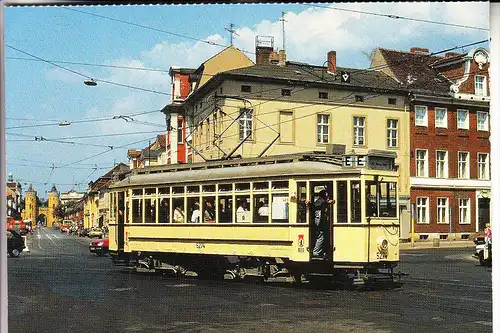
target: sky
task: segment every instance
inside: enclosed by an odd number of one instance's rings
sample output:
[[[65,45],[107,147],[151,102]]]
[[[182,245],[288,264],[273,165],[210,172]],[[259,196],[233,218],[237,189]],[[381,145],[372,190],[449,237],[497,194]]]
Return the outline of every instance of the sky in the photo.
[[[143,149],[159,134],[165,133],[165,116],[159,111],[171,101],[171,82],[168,71],[171,66],[194,68],[230,44],[230,33],[224,28],[234,24],[234,45],[255,61],[255,36],[274,36],[275,48],[282,48],[282,23],[279,19],[285,13],[285,46],[288,60],[320,65],[325,62],[327,51],[337,51],[337,66],[366,69],[370,65],[369,54],[378,47],[407,51],[414,46],[423,47],[435,52],[488,39],[489,6],[487,2],[461,3],[397,3],[294,4],[174,5],[150,6],[23,7],[5,8],[7,173],[22,184],[24,192],[31,183],[40,196],[45,198],[53,185],[60,191],[87,191],[89,181],[94,181],[120,162],[128,163],[126,149]],[[87,86],[82,82],[88,77],[97,80],[98,86]],[[387,14],[402,17],[398,19],[388,18]],[[62,122],[70,122],[70,126],[58,126]],[[456,51],[469,51],[470,46]]]

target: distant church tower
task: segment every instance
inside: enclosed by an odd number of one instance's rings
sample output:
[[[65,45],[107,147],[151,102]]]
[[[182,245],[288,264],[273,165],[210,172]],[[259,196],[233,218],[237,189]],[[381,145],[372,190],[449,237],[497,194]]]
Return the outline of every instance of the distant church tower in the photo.
[[[30,184],[28,189],[25,194],[25,210],[24,219],[31,220],[34,226],[35,225],[36,225],[38,215],[37,198],[37,192],[33,189],[32,184]]]
[[[55,221],[56,222],[57,222],[56,218],[54,215],[55,210],[59,205],[60,203],[59,198],[59,194],[54,184],[51,190],[48,194],[48,210],[47,223],[47,227],[52,227]]]

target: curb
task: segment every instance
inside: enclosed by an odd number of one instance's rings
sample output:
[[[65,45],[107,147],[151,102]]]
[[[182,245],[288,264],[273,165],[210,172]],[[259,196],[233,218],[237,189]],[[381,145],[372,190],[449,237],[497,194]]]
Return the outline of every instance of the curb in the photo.
[[[436,246],[434,243],[430,242],[415,242],[413,248],[411,243],[400,243],[400,249],[403,250],[429,249],[450,248],[474,248],[475,244],[471,241],[461,241],[459,242],[455,241],[453,242],[442,242],[440,243]]]

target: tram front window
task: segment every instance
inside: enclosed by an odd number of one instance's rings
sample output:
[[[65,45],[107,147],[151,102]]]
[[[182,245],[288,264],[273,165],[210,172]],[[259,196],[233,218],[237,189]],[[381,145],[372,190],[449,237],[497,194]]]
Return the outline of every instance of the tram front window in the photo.
[[[306,202],[307,198],[307,186],[306,182],[298,182],[297,185],[297,223],[307,223],[307,206]]]
[[[361,218],[361,190],[360,181],[351,181],[351,222],[354,223],[361,223],[362,219]]]
[[[380,207],[379,208],[381,217],[397,217],[396,201],[396,197],[397,193],[396,188],[396,182],[379,182],[379,203]]]
[[[365,187],[365,197],[366,217],[374,217],[378,216],[377,193],[377,186],[376,182],[371,182],[367,181]]]
[[[132,213],[131,215],[132,219],[132,223],[142,223],[142,198],[133,198],[132,201]]]

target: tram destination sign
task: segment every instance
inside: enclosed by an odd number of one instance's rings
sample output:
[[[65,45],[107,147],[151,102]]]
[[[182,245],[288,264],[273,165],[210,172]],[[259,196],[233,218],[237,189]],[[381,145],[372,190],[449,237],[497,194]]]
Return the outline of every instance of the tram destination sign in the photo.
[[[366,167],[371,169],[380,170],[394,170],[394,157],[367,154],[369,155],[344,155],[342,158],[342,163],[343,167]]]

